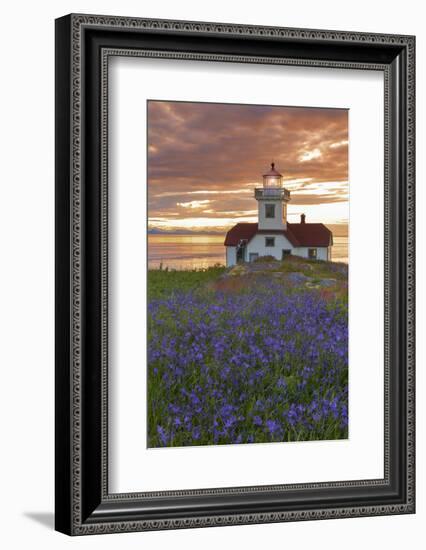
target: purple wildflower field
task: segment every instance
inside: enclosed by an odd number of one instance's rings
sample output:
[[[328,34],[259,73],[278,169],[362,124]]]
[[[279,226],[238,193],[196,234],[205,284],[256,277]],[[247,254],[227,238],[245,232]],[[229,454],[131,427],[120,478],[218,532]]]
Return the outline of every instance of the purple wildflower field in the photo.
[[[341,274],[331,264],[329,273],[339,275],[338,292],[285,283],[280,278],[267,276],[242,277],[232,290],[213,283],[223,276],[224,269],[212,269],[198,272],[149,271],[148,338],[148,447],[163,447],[343,439],[348,437],[348,319],[346,274]]]

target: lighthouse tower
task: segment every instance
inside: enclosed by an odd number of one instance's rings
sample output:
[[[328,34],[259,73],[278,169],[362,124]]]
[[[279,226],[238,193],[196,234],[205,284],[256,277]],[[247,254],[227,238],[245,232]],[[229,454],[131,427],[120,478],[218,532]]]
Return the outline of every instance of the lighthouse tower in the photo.
[[[270,168],[272,169],[263,175],[263,187],[255,188],[255,198],[258,203],[258,230],[287,230],[287,204],[290,199],[290,192],[282,186],[282,175],[276,170],[273,161]]]

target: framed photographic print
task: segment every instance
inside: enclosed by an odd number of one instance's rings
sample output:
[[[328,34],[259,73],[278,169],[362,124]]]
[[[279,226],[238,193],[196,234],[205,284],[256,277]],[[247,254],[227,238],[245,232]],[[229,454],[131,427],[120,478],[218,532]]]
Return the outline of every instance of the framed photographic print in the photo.
[[[414,36],[404,36],[71,14],[56,21],[56,530],[73,535],[414,513],[414,153],[415,149]]]

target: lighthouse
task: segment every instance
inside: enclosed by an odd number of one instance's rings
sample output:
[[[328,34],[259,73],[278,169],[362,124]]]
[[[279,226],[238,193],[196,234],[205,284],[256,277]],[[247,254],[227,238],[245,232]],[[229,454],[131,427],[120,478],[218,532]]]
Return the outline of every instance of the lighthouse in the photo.
[[[283,176],[275,167],[275,163],[271,162],[270,170],[263,174],[263,186],[254,188],[254,198],[257,202],[258,208],[258,223],[237,223],[227,232],[224,244],[226,248],[226,266],[232,266],[238,263],[255,261],[262,256],[272,257],[283,262],[287,256],[292,255],[318,260],[330,261],[333,242],[332,232],[322,223],[307,223],[305,213],[300,214],[300,223],[290,223],[287,219],[287,206],[291,198],[290,191],[283,186]]]
[[[275,165],[272,161],[271,168],[267,173],[263,174],[263,187],[256,187],[254,195],[258,205],[258,230],[283,230],[287,229],[287,204],[290,200],[290,192],[282,186],[282,175],[275,169]]]

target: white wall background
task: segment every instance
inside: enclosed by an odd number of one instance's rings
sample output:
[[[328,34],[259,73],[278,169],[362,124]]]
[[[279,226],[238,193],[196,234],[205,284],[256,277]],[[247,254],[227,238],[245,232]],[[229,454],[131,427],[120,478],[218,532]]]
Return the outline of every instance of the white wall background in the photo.
[[[418,335],[426,331],[424,310],[425,287],[419,283],[426,278],[424,248],[421,244],[426,228],[422,212],[425,202],[425,161],[420,152],[425,151],[426,35],[421,1],[358,0],[342,4],[341,0],[285,2],[266,0],[259,2],[217,0],[213,2],[160,0],[148,3],[125,0],[87,0],[83,3],[57,0],[53,2],[17,2],[5,4],[2,9],[0,130],[1,150],[0,239],[2,250],[0,297],[1,371],[0,398],[1,437],[0,474],[0,543],[6,549],[29,548],[59,549],[71,546],[81,548],[172,548],[181,549],[231,547],[234,543],[245,548],[271,547],[331,549],[374,548],[398,549],[404,546],[419,548],[426,516],[425,497],[425,436],[426,400],[422,397],[425,390],[425,337],[418,340],[418,510],[417,515],[301,523],[203,529],[154,533],[101,536],[71,539],[53,531],[53,431],[54,275],[53,153],[54,137],[54,18],[70,12],[79,12],[196,20],[412,34],[417,34],[418,160],[417,185],[418,225]]]

